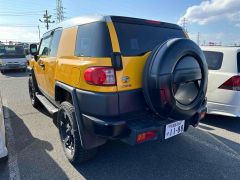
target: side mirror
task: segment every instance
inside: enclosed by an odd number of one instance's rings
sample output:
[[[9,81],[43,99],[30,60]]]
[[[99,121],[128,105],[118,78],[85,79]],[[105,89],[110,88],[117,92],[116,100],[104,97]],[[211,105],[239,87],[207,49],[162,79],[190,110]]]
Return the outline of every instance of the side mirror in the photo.
[[[37,49],[37,44],[30,44],[30,53],[33,57],[34,55],[34,59],[37,60],[37,54],[38,56],[37,52],[38,54]]]

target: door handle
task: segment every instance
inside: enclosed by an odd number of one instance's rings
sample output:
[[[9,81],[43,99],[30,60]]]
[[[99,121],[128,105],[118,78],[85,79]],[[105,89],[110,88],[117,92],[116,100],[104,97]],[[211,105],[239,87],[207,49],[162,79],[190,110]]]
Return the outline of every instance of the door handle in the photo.
[[[45,67],[45,63],[44,65],[43,61],[40,60],[38,64],[39,64],[39,65],[44,71]]]
[[[40,64],[39,63],[40,67],[45,68],[45,64],[41,63]]]

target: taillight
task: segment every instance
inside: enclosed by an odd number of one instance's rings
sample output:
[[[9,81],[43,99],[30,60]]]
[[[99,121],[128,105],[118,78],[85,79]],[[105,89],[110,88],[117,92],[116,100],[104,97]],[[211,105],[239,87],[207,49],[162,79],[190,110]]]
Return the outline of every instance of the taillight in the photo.
[[[225,82],[218,88],[222,89],[226,89],[229,90],[240,91],[240,76],[238,75],[236,76],[234,76],[229,79]]]
[[[90,67],[84,71],[84,78],[86,82],[93,85],[108,86],[115,85],[116,83],[115,72],[113,68],[109,67]]]
[[[138,143],[142,143],[142,142],[154,139],[158,136],[157,135],[156,131],[147,131],[149,132],[145,132],[138,135],[136,141]]]

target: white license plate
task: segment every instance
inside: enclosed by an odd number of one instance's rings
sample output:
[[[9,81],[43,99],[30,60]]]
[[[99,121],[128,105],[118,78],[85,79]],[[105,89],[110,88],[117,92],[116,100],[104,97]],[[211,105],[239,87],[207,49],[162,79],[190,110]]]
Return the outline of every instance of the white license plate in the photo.
[[[185,120],[181,120],[183,121],[179,121],[166,125],[165,135],[165,139],[167,139],[177,135],[183,132],[184,132],[184,128]]]

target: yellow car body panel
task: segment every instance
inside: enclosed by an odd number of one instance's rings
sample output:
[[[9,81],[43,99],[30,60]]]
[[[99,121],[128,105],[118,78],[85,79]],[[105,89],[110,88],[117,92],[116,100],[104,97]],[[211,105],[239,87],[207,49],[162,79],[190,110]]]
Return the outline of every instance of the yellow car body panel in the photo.
[[[118,91],[122,91],[138,89],[142,87],[142,76],[145,63],[150,53],[146,53],[146,54],[142,56],[126,57],[122,57],[123,69],[124,70],[118,71],[116,73]],[[125,78],[129,79],[127,80],[129,81],[124,81]]]

